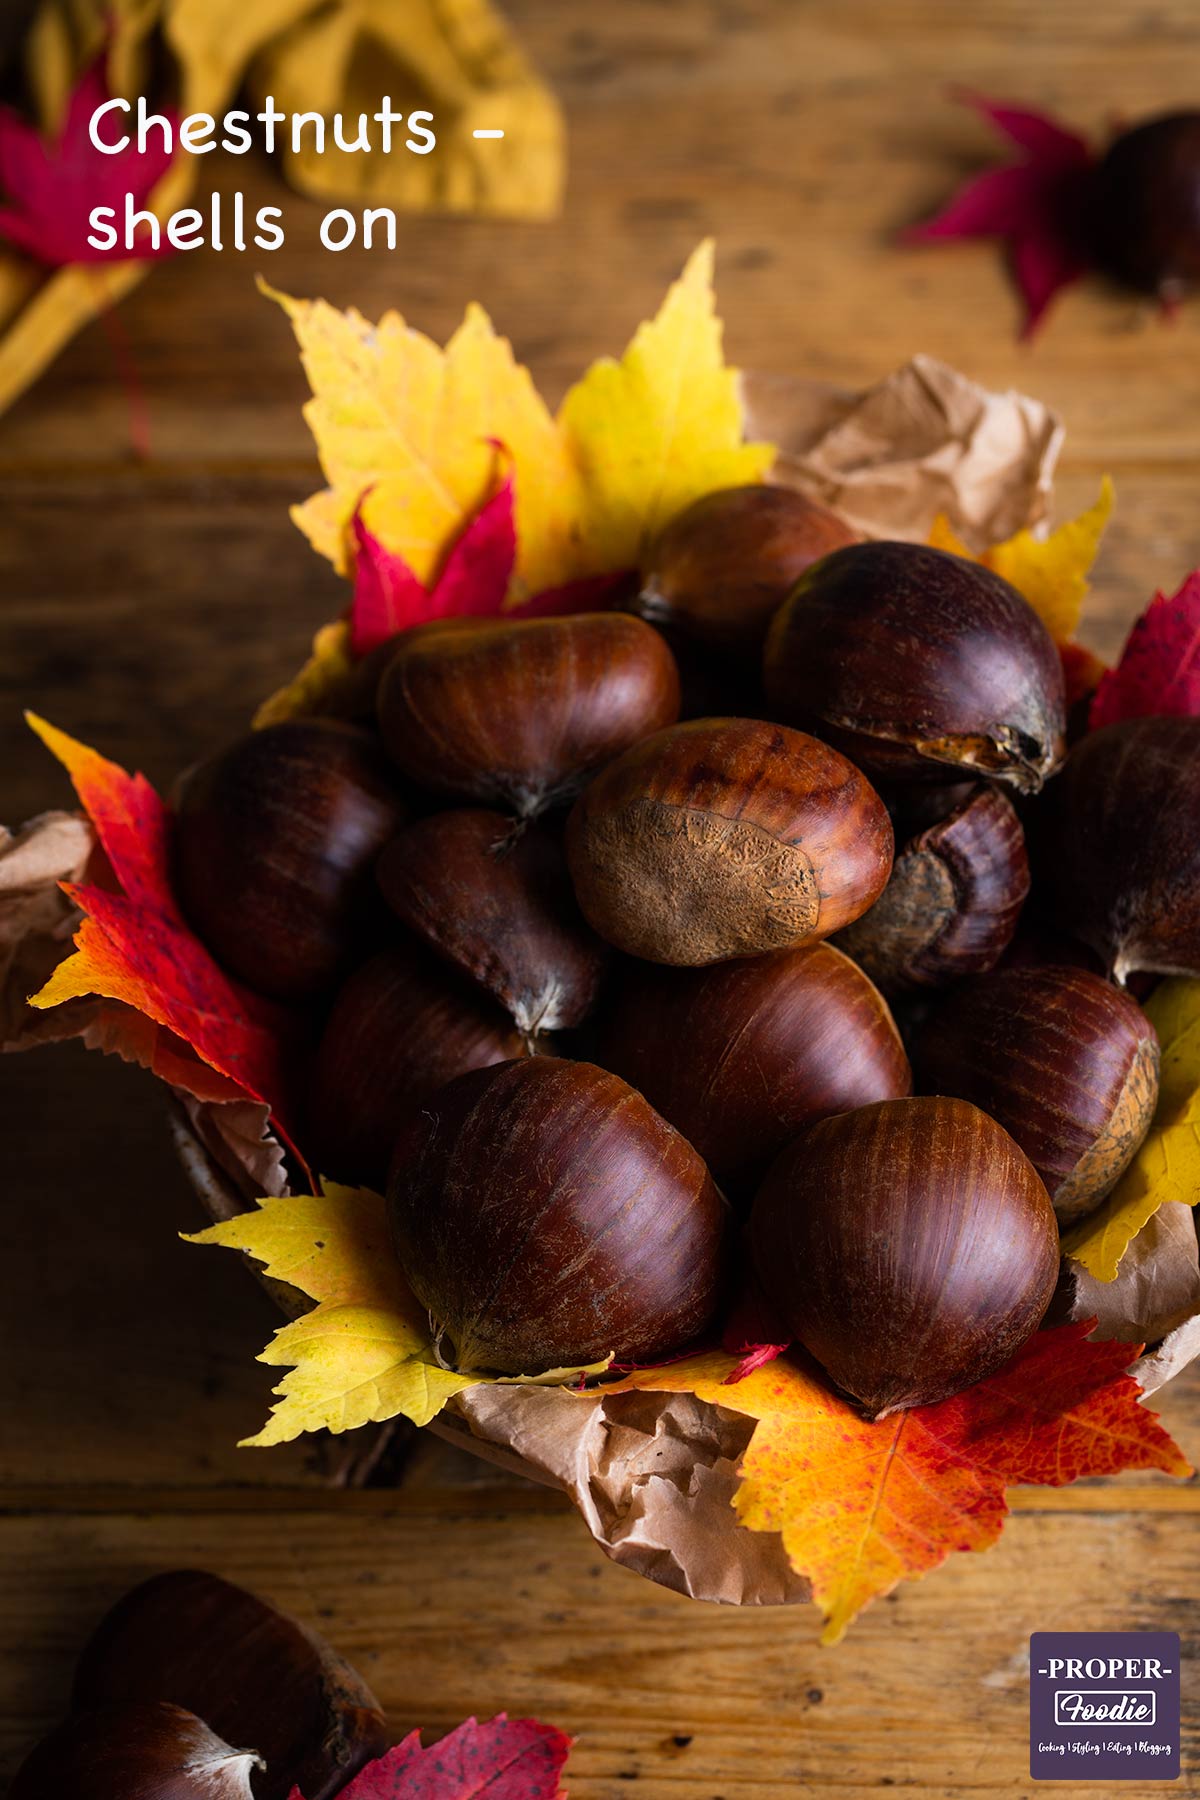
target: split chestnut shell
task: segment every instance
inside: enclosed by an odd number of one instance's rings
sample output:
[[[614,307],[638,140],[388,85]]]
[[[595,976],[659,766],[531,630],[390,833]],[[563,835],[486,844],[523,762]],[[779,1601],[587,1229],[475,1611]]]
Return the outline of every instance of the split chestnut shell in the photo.
[[[936,1098],[892,1100],[819,1122],[806,1130],[777,1159],[755,1199],[751,1222],[754,1263],[767,1296],[789,1330],[870,1419],[947,1398],[1000,1368],[1036,1330],[1054,1293],[1059,1265],[1058,1233],[1047,1191],[1026,1157],[1000,1125],[964,1100]]]

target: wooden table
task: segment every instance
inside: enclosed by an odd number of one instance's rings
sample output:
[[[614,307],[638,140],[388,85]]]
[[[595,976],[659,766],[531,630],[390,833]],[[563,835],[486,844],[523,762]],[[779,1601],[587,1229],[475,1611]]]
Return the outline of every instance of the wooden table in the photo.
[[[443,1730],[469,1713],[535,1711],[579,1735],[569,1784],[577,1800],[630,1793],[732,1800],[811,1793],[848,1799],[892,1787],[932,1797],[1028,1792],[1025,1657],[1030,1629],[1167,1627],[1195,1651],[1198,1490],[1142,1478],[1061,1491],[1018,1491],[1003,1543],[985,1557],[964,1556],[870,1610],[836,1651],[817,1648],[815,1614],[702,1609],[610,1567],[563,1504],[420,1440],[398,1491],[336,1492],[312,1447],[237,1451],[263,1414],[270,1376],[252,1360],[276,1319],[249,1276],[176,1240],[198,1220],[146,1076],[71,1047],[5,1063],[1,1083],[6,1421],[0,1452],[0,1768],[9,1768],[62,1707],[79,1638],[120,1589],[155,1569],[198,1563],[250,1584],[324,1630],[375,1683],[397,1729]],[[440,338],[479,295],[555,397],[593,354],[619,349],[703,233],[718,236],[720,299],[735,360],[865,384],[923,348],[992,385],[1036,390],[1067,417],[1059,516],[1088,502],[1104,469],[1115,474],[1120,508],[1098,568],[1089,636],[1110,653],[1147,597],[1200,562],[1200,306],[1169,328],[1095,282],[1064,299],[1034,348],[1016,345],[1017,306],[990,246],[902,252],[892,238],[992,151],[980,124],[945,97],[952,82],[1046,106],[1094,132],[1111,116],[1197,102],[1200,18],[1190,0],[978,3],[766,0],[512,0],[509,12],[566,104],[572,137],[568,208],[556,226],[413,220],[394,255],[315,252],[317,209],[288,195],[288,247],[263,262],[276,285],[377,311],[391,303]],[[288,523],[286,506],[316,485],[299,368],[286,322],[252,291],[253,258],[199,253],[164,264],[121,311],[148,395],[154,456],[131,461],[124,404],[104,332],[89,330],[0,425],[2,494],[0,809],[12,821],[67,798],[65,783],[19,722],[25,703],[159,781],[239,729],[254,701],[300,660],[314,626],[341,604],[340,586]],[[1187,1451],[1200,1457],[1200,1380],[1183,1377],[1162,1408]],[[1195,1757],[1200,1679],[1185,1660],[1188,1728]],[[255,199],[279,199],[271,172],[251,176]]]

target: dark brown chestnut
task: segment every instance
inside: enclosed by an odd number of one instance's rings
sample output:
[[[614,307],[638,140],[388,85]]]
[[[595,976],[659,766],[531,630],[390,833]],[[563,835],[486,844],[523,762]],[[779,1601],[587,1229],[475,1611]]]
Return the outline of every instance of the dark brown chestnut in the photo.
[[[812,563],[833,550],[857,541],[857,535],[839,517],[792,488],[761,484],[715,490],[697,500],[672,520],[654,545],[634,607],[644,619],[685,641],[725,655],[758,662],[770,620],[796,580]]]
[[[313,1069],[310,1125],[314,1163],[324,1175],[382,1190],[401,1116],[456,1075],[521,1056],[525,1047],[518,1029],[497,1004],[413,943],[405,943],[376,955],[350,977],[339,993],[321,1039]]]
[[[331,986],[350,961],[366,951],[379,905],[372,872],[377,854],[404,822],[405,809],[386,759],[370,734],[332,720],[295,720],[253,731],[183,777],[174,798],[172,850],[175,893],[187,921],[228,972],[258,992],[285,1000],[307,998]]]
[[[877,779],[946,781],[948,767],[1004,780],[1026,791],[1036,791],[1062,760],[1065,728],[1064,681],[1059,653],[1046,627],[1021,594],[999,576],[973,561],[922,545],[876,541],[835,551],[802,576],[772,622],[765,651],[764,677],[768,702],[775,716],[828,738]]]
[[[1200,112],[1190,111],[1153,117],[1113,139],[1091,179],[1091,237],[1097,262],[1118,280],[1168,302],[1178,300],[1200,280]]]
[[[942,819],[915,835],[898,851],[887,887],[869,911],[838,934],[837,945],[858,962],[885,993],[895,994],[943,986],[959,977],[987,970],[996,964],[1013,937],[1031,883],[1023,830],[1012,803],[996,787],[978,786]]]
[[[1154,1029],[1134,1000],[1098,976],[1073,966],[999,970],[959,984],[936,1009],[918,1038],[916,1054],[922,1087],[973,1102],[1002,1124],[1029,1158],[1047,1188],[1062,1226],[1089,1213],[1115,1184],[1146,1136],[1157,1102],[1159,1049]]]
[[[625,966],[614,1001],[601,1022],[599,1052],[602,1062],[628,1080],[703,1156],[717,1180],[732,1194],[750,1194],[774,1156],[807,1124],[824,1116],[911,1093],[911,1070],[895,1024],[881,994],[853,962],[826,943],[692,969]]]
[[[490,811],[464,810],[433,815],[410,826],[386,848],[376,871],[384,896],[397,915],[427,943],[496,998],[529,1041],[541,1032],[576,1027],[587,1017],[596,999],[609,951],[581,916],[568,875],[560,834],[538,822],[515,830],[512,819]]]
[[[1094,950],[1106,971],[1122,984],[1134,971],[1200,976],[1200,717],[1144,717],[1112,724],[1086,736],[1074,747],[1038,821],[1036,870],[1053,900],[1056,922]]]
[[[383,1754],[390,1740],[379,1704],[358,1675],[322,1638],[247,1591],[205,1571],[185,1570],[157,1575],[128,1592],[103,1620],[84,1649],[77,1670],[73,1698],[75,1710],[119,1703],[166,1701],[204,1718],[229,1743],[253,1743],[266,1767],[254,1780],[255,1800],[285,1800],[299,1790],[307,1800],[330,1800],[365,1763]]]
[[[711,1322],[721,1294],[729,1210],[695,1150],[618,1076],[586,1063],[534,1057],[460,1077],[412,1112],[397,1143],[387,1198],[395,1244],[411,1288],[430,1316],[441,1353],[461,1369],[531,1374],[597,1362],[612,1352],[621,1362],[654,1362],[682,1348]]]
[[[794,1336],[871,1419],[946,1398],[1000,1368],[1036,1330],[1054,1292],[1059,1266],[1058,1235],[1049,1196],[1027,1158],[1000,1125],[964,1100],[911,1098],[884,1102],[811,1125],[777,1159],[755,1199],[750,1225],[755,1266],[768,1298]]]
[[[249,1772],[263,1765],[254,1751],[233,1749],[190,1712],[163,1702],[134,1702],[102,1707],[73,1715],[42,1740],[19,1770],[9,1791],[9,1800],[254,1800]]]
[[[406,775],[431,793],[500,806],[526,818],[575,793],[593,770],[678,716],[680,693],[677,666],[662,636],[638,619],[620,612],[513,621],[492,619],[452,622],[452,628],[432,627],[403,635],[381,681],[378,700],[379,724],[389,752]]]
[[[661,963],[697,965],[813,942],[836,931],[866,910],[882,891],[891,868],[893,835],[884,803],[852,763],[821,741],[783,727],[744,719],[707,719],[680,724],[642,742],[601,772],[581,796],[568,820],[566,851],[582,912],[604,938],[630,954]]]

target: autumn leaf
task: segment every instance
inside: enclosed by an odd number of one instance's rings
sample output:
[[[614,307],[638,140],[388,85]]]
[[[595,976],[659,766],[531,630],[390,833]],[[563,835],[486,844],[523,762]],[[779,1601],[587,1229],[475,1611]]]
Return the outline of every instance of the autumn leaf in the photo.
[[[1143,1005],[1162,1046],[1158,1105],[1149,1133],[1120,1181],[1098,1210],[1071,1228],[1063,1239],[1063,1250],[1100,1281],[1114,1281],[1127,1246],[1165,1201],[1180,1201],[1194,1207],[1200,1200],[1200,981],[1176,977],[1162,982]]]
[[[758,1420],[743,1460],[734,1505],[741,1523],[750,1529],[779,1531],[793,1568],[808,1579],[825,1619],[824,1642],[835,1642],[864,1604],[941,1564],[952,1551],[984,1550],[998,1539],[1007,1511],[1003,1490],[1018,1481],[1057,1486],[1130,1468],[1154,1468],[1182,1476],[1191,1471],[1153,1414],[1138,1404],[1139,1388],[1124,1371],[1135,1352],[1128,1344],[1091,1342],[1091,1321],[1038,1334],[997,1374],[946,1401],[867,1422],[832,1392],[810,1364],[789,1355],[728,1385],[735,1359],[721,1351],[627,1377],[620,1388],[690,1393]]]
[[[1120,720],[1151,715],[1200,715],[1200,571],[1193,571],[1170,599],[1160,592],[1135,623],[1117,665],[1102,678],[1091,705],[1089,723],[1092,730]]]
[[[422,1748],[419,1731],[412,1731],[400,1744],[360,1771],[341,1792],[343,1800],[506,1800],[566,1800],[559,1781],[573,1742],[563,1733],[534,1719],[509,1720],[503,1713],[481,1726],[473,1717],[428,1748]],[[289,1800],[306,1800],[299,1788],[294,1788]]]

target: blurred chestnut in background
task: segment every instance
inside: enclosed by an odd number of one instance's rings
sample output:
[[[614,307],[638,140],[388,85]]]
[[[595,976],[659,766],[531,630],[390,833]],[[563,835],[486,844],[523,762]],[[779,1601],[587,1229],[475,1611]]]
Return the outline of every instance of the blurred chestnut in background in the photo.
[[[433,794],[494,805],[528,818],[577,791],[592,770],[679,716],[679,674],[664,638],[640,620],[624,613],[596,613],[526,620],[480,619],[458,620],[403,634],[382,678],[378,698],[379,723],[386,746],[398,766],[413,781]]]
[[[877,541],[838,550],[803,574],[772,622],[765,651],[764,680],[772,716],[827,737],[877,779],[947,781],[947,767],[1004,780],[1025,791],[1036,791],[1062,760],[1065,728],[1064,685],[1060,655],[1046,627],[1021,594],[999,576],[973,561],[920,545]]]
[[[722,1290],[729,1210],[697,1152],[618,1076],[586,1063],[534,1057],[460,1077],[412,1111],[397,1143],[387,1200],[397,1252],[412,1290],[429,1313],[441,1351],[460,1369],[516,1374],[587,1365],[613,1353],[621,1362],[652,1362],[682,1348],[712,1321]]]
[[[1096,259],[1111,276],[1168,303],[1182,298],[1200,279],[1200,113],[1192,111],[1154,117],[1116,137],[1092,174],[1090,233]]]
[[[8,1800],[254,1800],[249,1773],[262,1765],[255,1752],[230,1747],[190,1712],[162,1701],[109,1705],[73,1715],[42,1740],[16,1774]]]
[[[419,1103],[456,1075],[523,1055],[525,1043],[510,1017],[491,999],[449,968],[435,962],[422,945],[408,942],[377,954],[350,977],[339,993],[323,1033],[313,1069],[310,1120],[314,1164],[323,1174],[383,1191],[395,1135],[410,1104]]]
[[[515,829],[512,819],[490,811],[464,810],[433,815],[408,827],[383,852],[376,871],[384,896],[397,915],[435,950],[490,993],[510,1014],[527,1040],[541,1032],[578,1026],[594,1006],[609,952],[582,918],[569,877],[560,835],[541,823]]]
[[[869,911],[838,934],[837,942],[886,993],[894,994],[942,986],[957,978],[993,967],[1012,940],[1031,881],[1022,826],[1010,801],[993,786],[977,786],[944,817],[909,840],[897,854],[886,889]]]
[[[922,1087],[973,1102],[1004,1126],[1029,1158],[1047,1187],[1059,1221],[1064,1225],[1091,1212],[1116,1183],[1146,1135],[1157,1103],[1159,1048],[1154,1029],[1135,1001],[1095,974],[1073,967],[1004,969],[960,984],[941,1002],[918,1038],[916,1054]]]
[[[672,727],[639,744],[601,772],[577,802],[566,827],[568,860],[582,911],[602,937],[630,954],[661,963],[696,965],[817,941],[857,917],[880,895],[890,871],[894,838],[884,804],[859,771],[837,751],[802,733],[747,719],[708,719]]]
[[[770,619],[802,572],[828,552],[856,541],[856,534],[835,515],[792,488],[760,484],[716,490],[700,498],[673,519],[658,538],[643,573],[643,586],[633,605],[643,618],[687,643],[757,664]]]
[[[187,922],[228,972],[258,992],[283,1000],[306,999],[330,987],[353,957],[369,951],[372,926],[383,914],[374,883],[374,859],[404,821],[406,811],[387,761],[374,738],[350,725],[329,720],[294,720],[251,732],[180,778],[173,803],[172,858],[175,893]]]
[[[777,1159],[756,1198],[750,1224],[758,1279],[781,1320],[870,1419],[944,1399],[999,1369],[1037,1329],[1054,1291],[1059,1267],[1058,1232],[1046,1189],[1025,1156],[1001,1126],[975,1107],[957,1099],[913,1098],[886,1101],[809,1126]]]
[[[773,1157],[805,1125],[819,1118],[911,1092],[911,1070],[895,1024],[881,994],[853,962],[826,943],[694,969],[659,968],[630,964],[623,969],[614,1001],[601,1020],[599,1053],[604,1064],[621,1075],[693,1144],[728,1191],[750,1193]]]
[[[1087,735],[1075,746],[1039,813],[1035,872],[1053,900],[1055,921],[1097,952],[1103,968],[1121,983],[1134,971],[1200,976],[1200,717],[1144,717],[1112,724]]]

